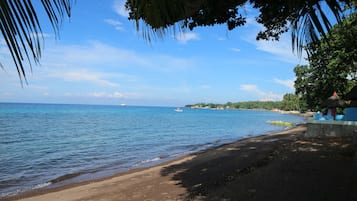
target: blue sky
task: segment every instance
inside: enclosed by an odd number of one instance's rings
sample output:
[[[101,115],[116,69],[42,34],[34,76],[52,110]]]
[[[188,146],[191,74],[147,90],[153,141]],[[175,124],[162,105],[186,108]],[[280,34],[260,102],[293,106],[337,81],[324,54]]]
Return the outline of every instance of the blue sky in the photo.
[[[295,77],[293,69],[297,64],[307,63],[292,53],[290,34],[283,35],[280,42],[255,41],[256,34],[263,28],[253,20],[257,12],[247,6],[245,11],[248,17],[248,22],[244,27],[239,27],[229,32],[225,26],[204,27],[182,33],[169,31],[163,39],[153,39],[150,43],[142,37],[141,32],[136,32],[135,21],[127,21],[127,14],[123,8],[123,0],[77,0],[74,6],[71,19],[63,21],[59,39],[56,38],[52,29],[43,14],[38,15],[42,21],[45,40],[41,61],[41,65],[33,67],[32,74],[28,68],[28,85],[21,86],[17,73],[2,39],[0,43],[0,59],[6,70],[0,70],[0,102],[70,103],[87,104],[118,104],[158,106],[179,106],[200,102],[208,102],[219,103],[256,100],[281,100],[284,94],[294,92],[293,83]]]

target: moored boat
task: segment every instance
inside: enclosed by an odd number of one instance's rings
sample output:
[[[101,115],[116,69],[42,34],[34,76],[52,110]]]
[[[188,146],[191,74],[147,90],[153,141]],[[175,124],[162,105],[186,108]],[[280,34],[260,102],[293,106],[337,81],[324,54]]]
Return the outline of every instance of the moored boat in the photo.
[[[180,108],[176,108],[175,111],[178,112],[183,112],[183,109]]]

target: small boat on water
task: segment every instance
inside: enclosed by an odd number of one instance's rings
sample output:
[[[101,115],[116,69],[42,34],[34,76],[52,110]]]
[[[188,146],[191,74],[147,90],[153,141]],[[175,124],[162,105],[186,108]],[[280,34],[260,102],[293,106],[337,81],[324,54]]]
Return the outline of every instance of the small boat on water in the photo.
[[[183,112],[183,109],[179,108],[177,108],[176,107],[175,112]]]

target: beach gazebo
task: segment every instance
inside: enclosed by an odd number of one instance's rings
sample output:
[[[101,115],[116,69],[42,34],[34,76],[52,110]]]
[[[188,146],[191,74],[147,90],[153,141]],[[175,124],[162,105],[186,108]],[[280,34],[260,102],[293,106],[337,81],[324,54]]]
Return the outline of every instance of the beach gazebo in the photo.
[[[340,107],[344,107],[345,106],[345,102],[338,96],[336,92],[334,92],[332,96],[331,96],[324,102],[323,106],[327,107],[328,110],[327,115],[328,115],[332,116],[335,121],[336,115],[336,108]]]

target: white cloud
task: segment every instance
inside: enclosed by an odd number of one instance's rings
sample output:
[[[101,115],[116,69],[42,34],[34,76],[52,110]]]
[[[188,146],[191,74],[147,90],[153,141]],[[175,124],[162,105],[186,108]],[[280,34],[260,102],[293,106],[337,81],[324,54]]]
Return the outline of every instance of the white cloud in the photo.
[[[41,66],[33,69],[33,76],[27,77],[31,86],[35,84],[47,86],[49,89],[37,87],[37,89],[26,87],[31,92],[36,90],[41,92],[41,94],[48,93],[47,98],[56,98],[65,100],[101,101],[105,101],[105,97],[111,98],[128,97],[131,99],[147,99],[149,91],[139,87],[144,86],[155,85],[157,79],[151,79],[146,73],[152,73],[157,75],[157,77],[164,76],[186,71],[194,65],[193,61],[189,58],[181,58],[165,54],[151,53],[144,53],[109,45],[96,41],[81,45],[64,45],[48,46],[42,57]],[[11,71],[11,76],[0,75],[8,80],[11,78],[11,82],[20,85],[15,70],[9,67]],[[127,92],[123,94],[111,92],[112,89],[117,90],[117,88]],[[16,87],[21,89],[21,85]],[[104,98],[99,100],[99,96]],[[68,92],[64,98],[65,92]]]
[[[113,26],[116,30],[121,31],[125,30],[124,29],[121,22],[117,20],[109,19],[105,19],[104,21],[108,24]]]
[[[255,93],[260,97],[260,101],[277,101],[282,100],[283,96],[284,95],[276,94],[272,93],[274,92],[265,92],[259,89],[256,85],[248,84],[243,84],[245,85],[241,85],[240,88],[241,90],[250,92]]]
[[[74,71],[58,72],[52,74],[51,77],[55,77],[63,79],[67,81],[73,81],[80,82],[84,81],[85,82],[89,82],[98,85],[108,87],[119,87],[119,84],[105,80],[104,77],[106,77],[105,74],[101,73],[89,72],[88,71],[83,69],[83,70],[78,71]]]
[[[259,50],[270,54],[274,56],[276,60],[277,60],[293,64],[299,64],[297,63],[305,64],[308,62],[303,59],[307,57],[304,50],[301,59],[297,56],[295,52],[292,51],[291,36],[289,32],[281,35],[279,41],[256,40],[256,35],[257,37],[258,32],[265,29],[263,25],[257,23],[254,17],[251,16],[247,18],[247,22],[246,26],[248,31],[244,34],[241,35],[241,39],[255,46],[257,50]]]
[[[294,80],[290,79],[286,80],[283,80],[275,78],[274,81],[275,82],[284,86],[288,87],[288,88],[293,90],[295,89],[294,84]]]
[[[51,34],[43,33],[33,33],[30,35],[34,38],[36,37],[43,38],[47,38],[51,37]]]
[[[94,98],[95,99],[134,99],[147,98],[147,95],[143,94],[133,93],[127,93],[116,91],[96,91],[92,92],[82,92],[84,93],[78,92],[66,92],[62,95],[65,97],[70,98],[68,97],[75,98],[82,98],[87,99],[89,100]]]
[[[199,88],[202,89],[210,89],[212,87],[209,85],[200,85]]]
[[[256,85],[244,84],[246,85],[241,85],[240,88],[241,90],[246,91],[255,92],[259,91],[258,87]]]
[[[254,38],[247,40],[246,41],[256,46],[256,49],[270,54],[275,56],[275,59],[281,61],[293,64],[303,63],[306,62],[302,59],[300,59],[297,55],[292,52],[291,40],[289,39],[287,34],[285,34],[285,35],[281,37],[279,41],[266,41],[260,40],[258,41]],[[304,56],[301,57],[304,58]]]
[[[242,51],[238,48],[230,48],[230,50],[235,52],[239,52]]]
[[[116,91],[111,93],[105,92],[97,92],[89,93],[88,95],[89,97],[102,98],[127,98],[127,96],[120,92]]]
[[[175,39],[179,41],[180,43],[185,44],[189,41],[194,40],[198,40],[200,39],[198,35],[199,34],[197,34],[193,32],[187,32],[189,33],[182,32],[184,33],[180,33],[180,34],[175,36]]]
[[[101,65],[105,61],[106,64],[114,64],[118,67],[118,64],[125,65],[128,63],[146,63],[137,53],[129,50],[119,48],[112,46],[96,41],[92,41],[85,45],[54,47],[51,51],[53,52],[46,51],[46,53],[50,53],[52,57],[50,59],[54,61],[62,60],[67,61],[65,63],[70,63],[78,65],[97,65]],[[61,58],[54,58],[58,55]]]
[[[279,60],[290,63],[295,64],[299,63],[299,58],[292,51],[290,40],[286,38],[288,37],[283,37],[278,41],[257,41],[255,42],[257,50],[260,50],[274,55],[277,56],[277,60]]]
[[[115,0],[114,4],[113,8],[114,7],[115,12],[119,15],[127,18],[129,16],[129,12],[125,9],[125,2],[127,1],[123,0]]]
[[[277,94],[272,93],[274,92],[267,92],[269,93],[260,94],[261,98],[260,101],[281,101],[283,99],[283,95]]]
[[[43,86],[32,84],[29,85],[25,87],[27,88],[38,91],[47,91],[48,90],[48,86]]]
[[[256,18],[254,16],[250,15],[251,16],[247,16],[246,19],[246,26],[253,26],[258,27],[262,30],[264,27],[264,26],[256,22]]]
[[[161,54],[154,54],[148,53],[144,54],[133,50],[120,48],[102,43],[97,41],[93,41],[88,44],[77,46],[57,46],[51,50],[47,49],[48,50],[44,53],[49,55],[50,57],[43,56],[43,62],[44,66],[50,66],[55,68],[78,69],[78,65],[86,69],[92,68],[98,70],[98,66],[102,67],[102,70],[110,69],[115,70],[117,73],[119,69],[131,68],[129,69],[148,69],[163,72],[171,72],[180,71],[190,67],[194,64],[190,58],[182,58]],[[64,61],[60,63],[63,66],[58,66],[58,61]]]

